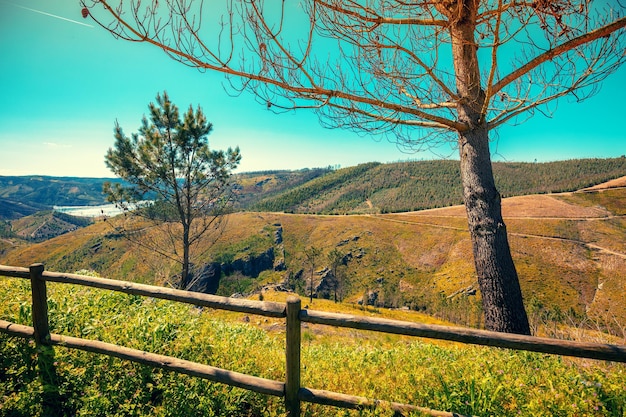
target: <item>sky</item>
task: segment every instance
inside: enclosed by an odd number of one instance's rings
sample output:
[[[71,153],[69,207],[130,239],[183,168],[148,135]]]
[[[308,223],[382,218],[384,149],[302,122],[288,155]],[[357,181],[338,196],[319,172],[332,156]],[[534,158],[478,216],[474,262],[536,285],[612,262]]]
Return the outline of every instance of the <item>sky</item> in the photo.
[[[94,177],[113,177],[104,164],[104,154],[114,144],[113,127],[116,119],[128,134],[136,132],[149,102],[154,102],[157,93],[167,90],[171,100],[181,108],[200,105],[215,129],[208,138],[213,150],[239,146],[243,156],[238,172],[280,169],[296,169],[339,165],[344,167],[372,161],[384,162],[443,158],[458,159],[456,150],[445,147],[434,152],[404,153],[393,143],[343,130],[322,128],[315,114],[308,110],[276,115],[257,103],[250,93],[231,98],[225,91],[221,74],[203,73],[176,62],[155,47],[118,40],[80,15],[79,0],[0,0],[0,175],[35,175]],[[626,131],[623,127],[626,86],[626,70],[624,66],[603,83],[600,93],[582,103],[573,103],[561,99],[553,119],[537,115],[521,125],[502,127],[492,145],[493,161],[545,161],[597,157],[616,157],[626,154]]]

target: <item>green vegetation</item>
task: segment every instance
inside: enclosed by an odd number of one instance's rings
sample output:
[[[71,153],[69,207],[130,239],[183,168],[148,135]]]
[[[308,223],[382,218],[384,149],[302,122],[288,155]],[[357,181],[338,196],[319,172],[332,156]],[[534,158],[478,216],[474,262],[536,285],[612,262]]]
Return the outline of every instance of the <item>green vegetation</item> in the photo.
[[[236,207],[240,209],[249,207],[253,205],[261,199],[270,198],[288,190],[292,189],[326,174],[333,170],[329,167],[327,168],[309,168],[293,171],[284,170],[276,171],[260,171],[256,172],[235,174],[238,185]]]
[[[271,235],[271,227],[265,226],[258,234],[251,234],[243,239],[236,241],[227,241],[223,239],[218,242],[212,250],[212,261],[222,263],[230,263],[237,259],[240,259],[247,256],[256,256],[266,250],[273,243]]]
[[[502,162],[494,163],[494,176],[497,185],[504,196],[566,192],[566,191],[574,191],[626,175],[626,157],[598,159],[581,159],[540,163],[524,163]]]
[[[375,167],[381,165],[378,163],[369,163],[330,172],[325,175],[310,181],[298,187],[289,190],[274,198],[269,198],[256,204],[251,207],[252,210],[261,211],[288,211],[293,212],[298,208],[305,212],[323,212],[326,210],[316,210],[316,206],[323,204],[327,205],[329,199],[327,193],[339,187],[350,187],[351,184],[366,172]],[[366,196],[362,196],[359,201],[363,201]],[[336,205],[339,203],[335,200],[332,204]]]
[[[236,174],[238,200],[235,208],[243,210],[330,214],[399,212],[461,204],[462,200],[458,161],[452,160],[435,161],[417,161],[382,164],[378,163],[369,163],[341,169],[319,168],[290,171],[268,171]],[[626,158],[588,159],[538,163],[495,162],[493,166],[496,184],[503,196],[572,191],[626,175]],[[84,205],[105,203],[105,198],[102,192],[102,184],[107,179],[65,178],[30,176],[26,177],[0,177],[0,218],[11,219],[31,214],[38,210],[49,209],[51,205]]]
[[[330,172],[292,189],[270,197],[261,198],[259,202],[250,206],[250,210],[326,214],[372,213],[400,212],[462,204],[459,162],[452,160],[437,161],[420,161],[391,163],[387,164],[370,163]],[[503,196],[538,194],[576,190],[626,175],[626,158],[592,159],[574,160],[545,163],[494,163],[493,167],[496,184]]]
[[[398,336],[336,329],[313,325],[303,331],[303,386],[414,404],[431,408],[481,416],[623,416],[626,411],[626,367],[621,364],[563,358],[547,355],[412,339]],[[279,416],[284,414],[282,400],[104,356],[57,347],[47,351],[26,340],[0,336],[0,416],[196,416],[217,415],[240,416]],[[55,333],[100,340],[181,358],[276,380],[284,380],[284,322],[206,309],[202,310],[182,304],[81,287],[48,283],[51,330]],[[30,285],[26,280],[0,277],[0,319],[30,325]],[[303,416],[391,416],[386,410],[354,412],[303,403]],[[347,305],[315,300],[311,308],[324,309],[334,308],[351,314],[360,313]],[[397,319],[400,312],[378,309],[361,313]],[[55,376],[40,377],[42,367]],[[416,320],[422,316],[411,313]]]
[[[6,221],[0,220],[0,238],[7,238],[12,237],[14,236],[12,230],[10,222]]]
[[[213,246],[199,242],[203,250],[199,263],[246,261],[273,250],[275,265],[281,263],[282,269],[255,270],[259,276],[246,276],[237,271],[221,278],[218,294],[230,296],[235,293],[251,294],[268,285],[279,285],[295,289],[305,298],[308,294],[307,280],[311,274],[303,251],[308,247],[321,248],[322,254],[316,267],[315,286],[321,280],[320,270],[333,270],[333,262],[327,257],[334,251],[340,251],[346,262],[332,275],[339,274],[338,296],[342,301],[357,303],[367,296],[367,303],[382,307],[409,307],[463,325],[481,327],[480,292],[476,283],[463,207],[452,207],[438,211],[368,216],[323,216],[241,212],[228,215],[223,233]],[[615,216],[608,208],[618,209],[625,199],[626,189],[611,189],[593,193],[576,193],[503,200],[510,217],[506,219],[513,253],[526,303],[535,298],[541,309],[534,316],[542,318],[556,306],[576,319],[621,336],[626,319],[623,298],[626,293],[626,259],[597,248],[626,254],[626,219]],[[0,262],[8,265],[27,266],[34,262],[44,262],[48,271],[92,269],[104,276],[138,282],[162,285],[178,272],[176,264],[162,259],[118,236],[108,220],[32,246],[5,246]],[[329,279],[321,296],[334,297],[334,281]],[[282,244],[275,243],[275,233],[282,228]],[[142,236],[152,240],[151,228]],[[567,324],[568,316],[558,319]],[[535,211],[524,214],[528,207]]]
[[[114,130],[115,144],[105,154],[105,165],[117,176],[128,184],[104,182],[103,190],[108,201],[123,209],[127,215],[151,222],[155,225],[168,224],[166,238],[157,243],[151,243],[140,237],[142,246],[158,253],[162,256],[180,263],[180,279],[174,284],[183,289],[191,289],[195,254],[195,242],[219,228],[220,219],[231,207],[232,170],[236,169],[241,159],[238,147],[220,151],[210,148],[208,138],[213,128],[199,106],[194,111],[192,105],[183,115],[165,92],[156,95],[156,103],[149,103],[149,118],[144,116],[138,132],[127,136],[116,121]],[[136,239],[146,225],[141,223],[140,228],[129,227],[126,221],[117,225],[129,239]],[[144,202],[152,206],[144,210],[132,210],[131,206]],[[156,195],[152,204],[150,195]]]

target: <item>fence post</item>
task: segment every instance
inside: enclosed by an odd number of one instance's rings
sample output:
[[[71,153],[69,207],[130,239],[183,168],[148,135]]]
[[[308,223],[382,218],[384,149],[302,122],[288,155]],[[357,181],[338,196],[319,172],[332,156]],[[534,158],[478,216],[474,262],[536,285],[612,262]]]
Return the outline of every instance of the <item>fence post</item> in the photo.
[[[44,265],[40,263],[36,263],[29,266],[32,295],[32,315],[35,340],[38,345],[44,345],[49,343],[49,334],[48,313],[47,300],[46,281],[43,279],[42,274],[44,270]]]
[[[297,297],[291,296],[287,298],[286,317],[286,373],[285,396],[285,408],[289,417],[300,417],[300,401],[298,397],[298,392],[300,388],[300,377],[301,337],[301,324],[299,315],[301,308],[301,300]]]
[[[46,415],[55,416],[66,415],[66,409],[59,389],[60,385],[60,379],[57,372],[55,364],[53,347],[50,343],[50,335],[48,317],[47,295],[46,282],[43,278],[44,265],[40,263],[36,263],[29,266],[32,295],[32,315],[34,331],[34,336],[38,352],[37,361],[43,389],[41,400],[44,412],[49,411]]]

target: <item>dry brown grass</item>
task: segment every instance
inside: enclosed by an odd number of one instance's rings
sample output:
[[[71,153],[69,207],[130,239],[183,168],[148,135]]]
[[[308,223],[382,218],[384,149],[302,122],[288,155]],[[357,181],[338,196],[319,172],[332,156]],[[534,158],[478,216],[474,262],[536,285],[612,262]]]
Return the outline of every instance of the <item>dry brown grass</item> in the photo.
[[[402,214],[343,216],[323,216],[274,213],[237,213],[230,215],[224,232],[215,245],[216,250],[241,242],[253,235],[270,236],[280,223],[282,227],[287,268],[293,272],[307,268],[303,253],[304,248],[315,246],[323,251],[317,270],[327,266],[326,254],[335,248],[354,255],[346,271],[353,284],[349,298],[354,301],[363,295],[364,291],[380,288],[380,279],[384,278],[386,285],[426,304],[476,283],[464,207],[453,207]],[[547,195],[507,198],[503,202],[513,256],[517,266],[525,299],[538,298],[547,306],[558,305],[565,312],[571,307],[580,314],[586,310],[599,317],[603,314],[626,322],[623,298],[626,293],[625,259],[617,255],[599,251],[598,246],[626,256],[626,218],[612,215],[598,205],[588,192],[567,195]],[[95,269],[112,278],[148,280],[151,275],[156,282],[175,272],[176,266],[146,252],[137,252],[123,239],[105,238],[112,230],[107,224],[99,223],[90,227],[26,248],[14,249],[2,259],[2,263],[23,266],[36,262],[46,262],[48,269],[59,270],[60,265],[73,265],[73,269]],[[263,277],[259,285],[282,280],[287,272],[279,271]],[[603,196],[619,203],[626,195],[626,190],[613,189],[614,196]],[[211,260],[214,255],[207,240],[203,260]],[[96,241],[104,242],[98,251],[89,250]],[[77,261],[74,265],[67,261],[73,255]]]
[[[521,196],[506,198],[502,200],[502,210],[504,218],[519,218],[523,217],[530,218],[591,218],[606,217],[612,214],[605,209],[600,207],[586,207],[566,202],[559,199],[557,195],[541,195]],[[465,207],[461,205],[449,207],[426,210],[402,214],[402,216],[415,216],[433,218],[438,216],[443,217],[459,217],[466,218]]]
[[[622,187],[626,187],[626,176],[625,176],[613,180],[584,189],[585,190],[598,190],[611,188]]]

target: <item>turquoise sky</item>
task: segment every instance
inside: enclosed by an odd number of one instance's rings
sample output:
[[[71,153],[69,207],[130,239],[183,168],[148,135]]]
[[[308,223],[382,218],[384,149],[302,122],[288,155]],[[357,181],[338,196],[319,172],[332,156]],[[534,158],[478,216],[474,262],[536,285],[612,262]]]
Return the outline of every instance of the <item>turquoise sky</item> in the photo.
[[[181,107],[201,105],[215,129],[209,138],[212,148],[219,149],[239,145],[243,156],[239,172],[272,169],[292,169],[333,165],[348,166],[371,161],[387,162],[410,159],[457,158],[456,151],[445,147],[436,151],[411,154],[401,153],[393,143],[360,136],[350,131],[323,129],[315,115],[305,110],[277,116],[256,103],[252,95],[245,94],[233,99],[223,91],[221,75],[202,73],[175,62],[153,47],[115,40],[111,35],[81,18],[78,0],[0,0],[0,175],[112,176],[104,164],[104,154],[113,143],[113,125],[117,118],[127,134],[137,130],[148,103],[154,100],[156,93],[167,90],[173,101]],[[599,94],[583,103],[569,103],[567,99],[560,101],[553,119],[537,115],[522,125],[502,127],[493,146],[494,160],[523,161],[544,161],[592,157],[615,157],[626,154],[626,130],[623,126],[626,88],[626,68],[622,68],[605,82]]]

